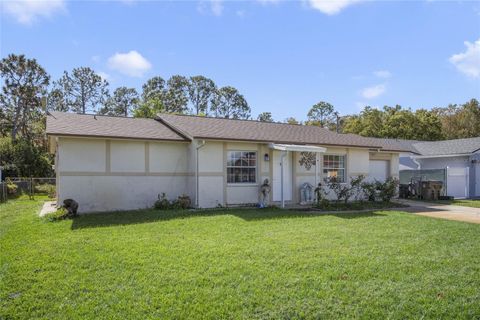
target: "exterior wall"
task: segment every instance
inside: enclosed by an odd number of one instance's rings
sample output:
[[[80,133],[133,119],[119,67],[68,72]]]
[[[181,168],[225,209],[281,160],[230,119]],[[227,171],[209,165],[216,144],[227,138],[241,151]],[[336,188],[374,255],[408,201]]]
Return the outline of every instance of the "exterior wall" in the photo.
[[[399,154],[397,153],[386,153],[370,152],[369,159],[372,160],[385,160],[389,161],[389,175],[390,177],[399,178],[399,169],[400,163]]]
[[[74,139],[60,138],[58,144],[58,157],[59,162],[56,169],[62,172],[68,171],[77,172],[97,172],[95,173],[105,172],[107,159],[106,154],[106,145],[105,140],[87,139]]]
[[[165,192],[168,198],[174,199],[180,195],[188,192],[187,183],[192,173],[188,171],[187,162],[188,144],[182,143],[155,142],[124,140],[70,138],[58,138],[56,166],[58,181],[58,199],[60,203],[65,199],[72,198],[79,202],[79,212],[126,210],[151,207],[161,193]]]
[[[198,183],[199,191],[199,207],[205,208],[214,207],[225,204],[224,195],[224,175],[223,146],[223,142],[207,141],[198,151],[199,160],[198,165],[198,175],[199,179]]]
[[[421,165],[421,169],[442,169],[447,167],[456,168],[464,168],[469,167],[469,156],[462,156],[460,157],[452,157],[438,158],[418,159],[418,161]]]
[[[195,175],[197,168],[196,156],[198,152],[198,179],[199,207],[231,206],[258,203],[260,186],[266,178],[273,186],[273,152],[267,144],[212,141],[195,141],[189,143],[104,139],[70,138],[58,137],[56,167],[58,178],[59,202],[69,197],[78,200],[81,212],[124,210],[151,207],[159,194],[165,192],[168,198],[172,200],[182,194],[188,194],[195,203],[197,181]],[[362,174],[368,176],[370,159],[390,160],[390,175],[398,177],[399,154],[389,153],[373,153],[366,149],[344,148],[329,148],[325,154],[346,155],[346,171],[347,183],[351,177]],[[257,151],[257,175],[255,184],[227,184],[227,151]],[[314,186],[323,180],[323,154],[318,154],[316,164],[309,169],[299,163],[301,157],[300,152],[292,152],[292,203],[300,203],[300,187],[307,182]],[[270,160],[264,160],[266,154]],[[270,195],[272,201],[273,189]]]

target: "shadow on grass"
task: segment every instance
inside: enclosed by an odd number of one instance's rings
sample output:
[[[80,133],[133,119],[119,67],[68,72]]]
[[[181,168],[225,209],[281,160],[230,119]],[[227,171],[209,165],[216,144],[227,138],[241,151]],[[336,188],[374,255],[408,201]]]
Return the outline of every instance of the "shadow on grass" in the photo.
[[[196,217],[209,217],[230,215],[240,218],[246,221],[252,221],[276,219],[304,218],[322,216],[332,216],[344,219],[351,219],[375,217],[382,217],[386,216],[378,211],[342,213],[329,213],[317,211],[297,211],[278,209],[250,209],[226,209],[204,210],[188,210],[170,211],[152,210],[154,209],[143,210],[88,214],[77,217],[72,220],[71,230],[88,228],[105,227],[123,225],[139,224],[180,219],[186,219]]]

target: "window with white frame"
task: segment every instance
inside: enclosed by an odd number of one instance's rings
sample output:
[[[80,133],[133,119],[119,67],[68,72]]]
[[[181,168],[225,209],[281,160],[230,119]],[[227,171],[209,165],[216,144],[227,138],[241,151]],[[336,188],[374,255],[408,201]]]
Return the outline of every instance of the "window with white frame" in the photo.
[[[339,182],[345,182],[345,156],[341,155],[324,155],[323,160],[323,176],[326,182],[333,177],[337,178]]]
[[[256,183],[257,153],[252,151],[228,151],[227,156],[227,183]]]

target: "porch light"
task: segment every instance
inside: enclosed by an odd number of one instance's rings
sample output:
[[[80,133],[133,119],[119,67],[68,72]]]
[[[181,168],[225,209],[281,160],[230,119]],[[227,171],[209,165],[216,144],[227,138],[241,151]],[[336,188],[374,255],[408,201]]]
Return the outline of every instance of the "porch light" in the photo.
[[[266,153],[264,155],[264,161],[268,162],[270,160],[269,155],[270,154]]]

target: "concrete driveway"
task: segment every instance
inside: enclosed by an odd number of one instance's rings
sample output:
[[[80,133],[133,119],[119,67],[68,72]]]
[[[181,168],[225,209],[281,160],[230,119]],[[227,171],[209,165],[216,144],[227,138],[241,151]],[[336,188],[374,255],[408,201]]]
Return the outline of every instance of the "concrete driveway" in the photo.
[[[416,201],[400,199],[399,202],[411,206],[401,210],[404,211],[419,215],[431,217],[435,218],[439,218],[451,220],[463,221],[467,222],[480,224],[480,208],[474,208],[462,206],[430,203],[425,202],[421,201]]]

